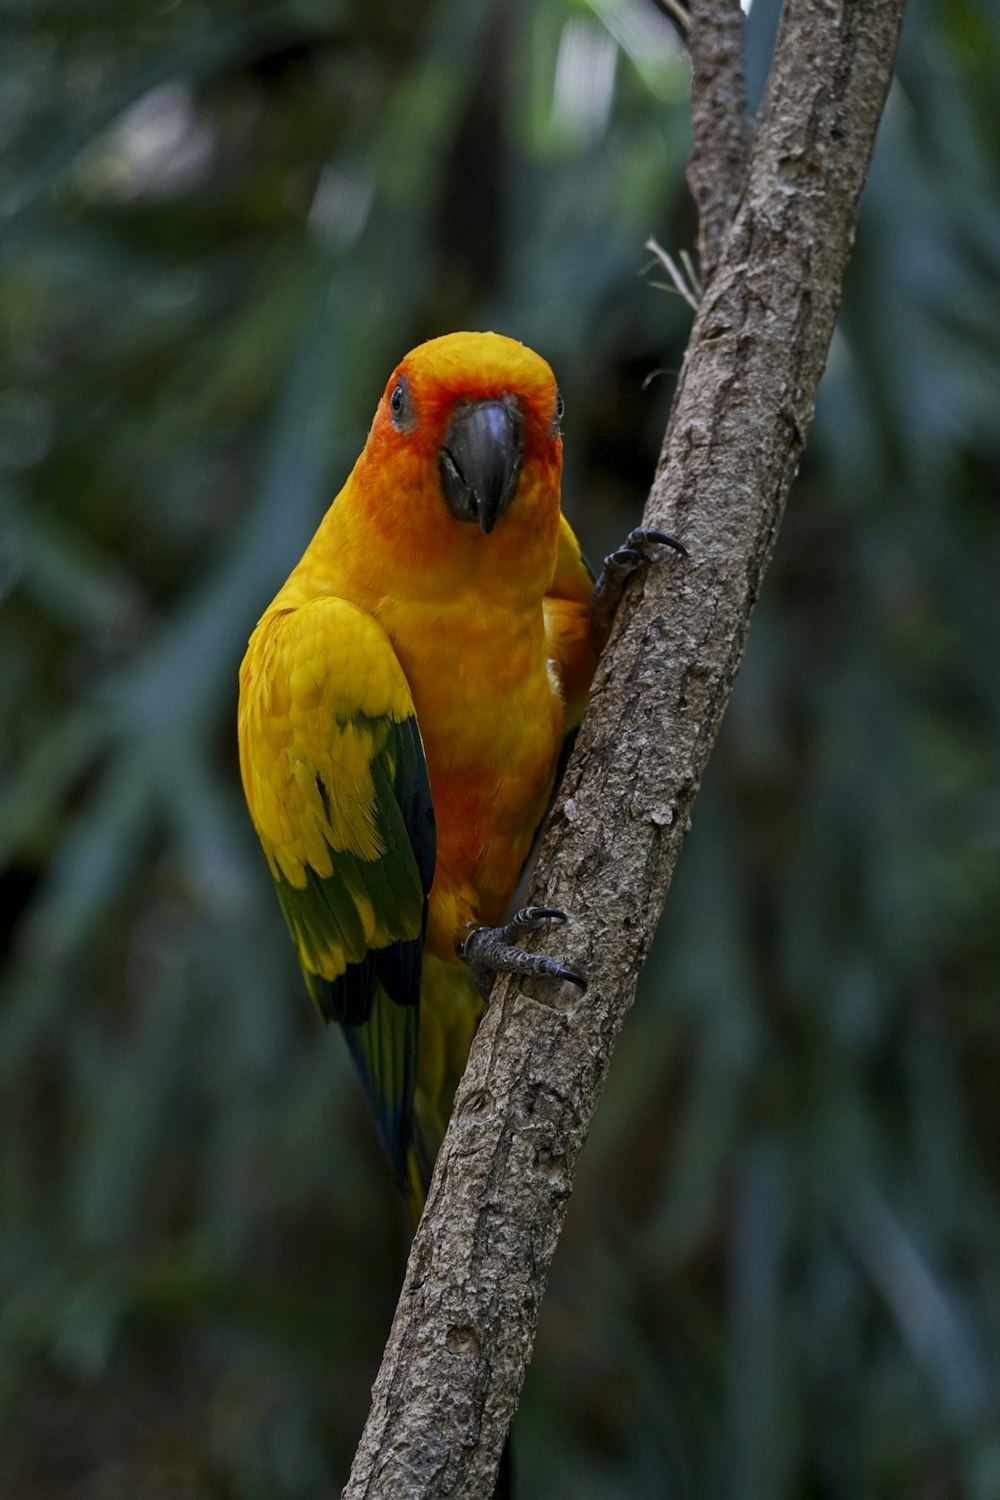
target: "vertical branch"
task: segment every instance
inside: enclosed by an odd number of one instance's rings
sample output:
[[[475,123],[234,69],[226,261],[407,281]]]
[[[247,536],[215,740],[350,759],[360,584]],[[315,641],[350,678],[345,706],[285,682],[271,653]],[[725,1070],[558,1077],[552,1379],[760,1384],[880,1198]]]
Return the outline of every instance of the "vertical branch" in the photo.
[[[724,238],[734,218],[746,176],[749,142],[744,57],[744,17],[738,0],[691,0],[687,38],[692,67],[692,108],[693,142],[687,169],[688,182],[698,209],[700,274],[703,286],[709,281],[719,258]]]

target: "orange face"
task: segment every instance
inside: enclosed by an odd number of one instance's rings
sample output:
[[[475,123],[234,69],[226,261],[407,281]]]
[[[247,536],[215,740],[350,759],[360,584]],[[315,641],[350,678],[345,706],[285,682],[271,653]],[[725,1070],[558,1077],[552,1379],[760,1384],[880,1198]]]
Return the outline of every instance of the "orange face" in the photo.
[[[415,548],[421,555],[443,548],[465,568],[489,560],[492,566],[515,553],[521,568],[537,548],[551,554],[558,523],[562,447],[559,429],[560,400],[551,368],[541,357],[514,340],[494,334],[457,333],[427,342],[406,356],[389,379],[355,477],[364,497],[368,520],[390,545]]]

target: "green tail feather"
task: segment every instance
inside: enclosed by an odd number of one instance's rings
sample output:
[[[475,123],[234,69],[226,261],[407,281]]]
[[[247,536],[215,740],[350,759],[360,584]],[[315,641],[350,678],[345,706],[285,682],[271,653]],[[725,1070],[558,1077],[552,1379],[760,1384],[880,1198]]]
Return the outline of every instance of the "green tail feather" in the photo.
[[[401,1006],[391,999],[379,982],[371,987],[371,1009],[367,1020],[362,1023],[342,1022],[341,1027],[350,1052],[360,1073],[374,1116],[379,1137],[402,1189],[409,1194],[411,1177],[410,1161],[413,1154],[412,1124],[418,1036],[418,1010],[416,1006]]]

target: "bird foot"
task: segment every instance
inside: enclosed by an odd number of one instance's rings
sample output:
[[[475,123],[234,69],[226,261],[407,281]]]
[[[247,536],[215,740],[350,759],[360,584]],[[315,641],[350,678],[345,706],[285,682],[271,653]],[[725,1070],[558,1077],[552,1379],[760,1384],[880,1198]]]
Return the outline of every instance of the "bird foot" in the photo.
[[[528,933],[547,930],[552,925],[564,923],[567,919],[565,913],[558,908],[529,906],[519,910],[508,924],[500,927],[477,927],[472,929],[462,944],[461,953],[469,965],[481,993],[487,1001],[497,976],[505,973],[571,982],[585,992],[587,980],[574,970],[543,954],[527,952],[518,946],[518,940]]]
[[[615,615],[628,582],[658,558],[657,548],[666,547],[686,558],[687,550],[679,540],[670,534],[646,527],[639,527],[630,532],[623,545],[605,558],[603,567],[593,591],[591,611],[593,640],[599,652],[604,648],[610,634]]]

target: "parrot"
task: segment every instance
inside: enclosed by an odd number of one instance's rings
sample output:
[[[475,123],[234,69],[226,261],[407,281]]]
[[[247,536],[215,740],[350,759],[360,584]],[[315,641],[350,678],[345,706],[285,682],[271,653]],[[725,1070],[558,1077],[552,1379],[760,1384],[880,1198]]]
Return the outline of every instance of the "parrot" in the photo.
[[[416,1227],[464,1065],[496,973],[511,971],[585,986],[583,975],[522,945],[532,933],[566,918],[554,907],[529,907],[506,916],[551,798],[565,744],[582,718],[599,654],[627,580],[663,544],[684,551],[674,537],[640,527],[607,561],[597,585],[561,507],[562,401],[549,363],[519,341],[491,332],[460,332],[431,339],[404,356],[385,386],[363,450],[300,560],[253,630],[240,671],[238,738],[243,789],[309,993],[323,1018],[338,1021],[371,1104],[378,1134]]]

